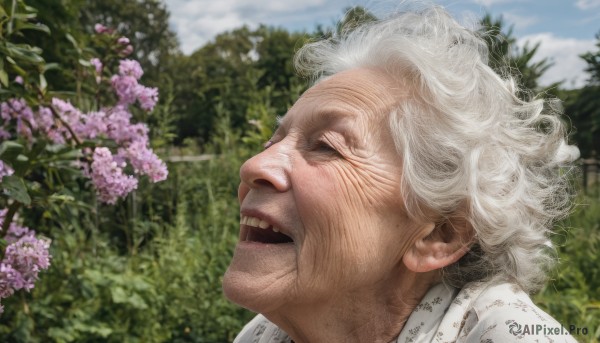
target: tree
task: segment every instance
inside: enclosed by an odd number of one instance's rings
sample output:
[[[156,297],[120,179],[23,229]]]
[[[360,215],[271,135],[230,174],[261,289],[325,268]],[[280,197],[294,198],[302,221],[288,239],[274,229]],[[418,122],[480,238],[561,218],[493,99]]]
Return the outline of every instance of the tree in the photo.
[[[596,39],[599,41],[595,44],[599,51],[593,52],[588,52],[582,55],[581,54],[581,58],[585,60],[588,64],[585,70],[586,72],[590,73],[590,78],[588,81],[590,85],[600,85],[600,31],[596,35]]]
[[[363,7],[359,6],[355,6],[346,8],[343,18],[336,24],[336,29],[338,34],[351,31],[355,29],[363,24],[375,21],[377,18],[375,15]]]
[[[190,56],[177,56],[171,66],[171,74],[177,78],[174,83],[175,98],[174,102],[175,112],[179,114],[177,121],[178,135],[178,144],[187,138],[197,138],[200,143],[208,142],[213,134],[216,120],[219,116],[228,115],[234,129],[244,129],[248,127],[249,113],[258,101],[266,101],[265,106],[273,108],[275,112],[283,114],[305,88],[305,83],[296,76],[293,67],[293,56],[297,48],[302,45],[307,36],[302,33],[291,33],[283,29],[261,26],[255,30],[244,27],[220,34],[215,39],[196,51]]]
[[[157,86],[165,81],[160,79],[168,74],[165,67],[170,57],[178,52],[179,46],[176,35],[169,27],[169,14],[164,3],[159,0],[135,0],[131,1],[113,0],[87,0],[81,8],[79,19],[86,33],[93,33],[95,24],[99,23],[114,28],[123,35],[130,38],[135,50],[132,57],[138,60],[146,72],[144,79],[147,83]]]
[[[49,88],[57,90],[74,89],[77,77],[78,54],[72,41],[83,41],[87,39],[78,23],[78,16],[83,0],[72,0],[68,1],[54,0],[29,0],[26,4],[35,10],[36,17],[30,19],[32,23],[43,24],[47,26],[52,37],[50,40],[48,34],[42,34],[38,31],[23,31],[16,41],[38,47],[43,51],[41,55],[46,61],[57,64],[58,68],[49,70],[46,76]]]
[[[521,92],[520,97],[528,96],[527,91],[543,91],[546,89],[540,89],[538,82],[539,77],[553,64],[545,58],[537,62],[533,62],[532,60],[539,47],[540,43],[537,43],[532,46],[528,42],[521,48],[517,46],[512,27],[509,27],[507,31],[504,31],[504,22],[502,17],[494,18],[488,12],[480,21],[481,26],[479,31],[488,46],[489,52],[489,66],[501,75],[510,75],[516,78],[525,92]],[[546,88],[555,88],[557,83]]]
[[[600,32],[596,35],[597,41],[596,46],[598,49],[594,52],[588,52],[580,56],[588,63],[586,71],[591,74],[586,86],[579,90],[573,100],[567,103],[565,112],[571,117],[573,127],[575,128],[573,137],[580,149],[583,157],[589,157],[595,153],[600,153]]]

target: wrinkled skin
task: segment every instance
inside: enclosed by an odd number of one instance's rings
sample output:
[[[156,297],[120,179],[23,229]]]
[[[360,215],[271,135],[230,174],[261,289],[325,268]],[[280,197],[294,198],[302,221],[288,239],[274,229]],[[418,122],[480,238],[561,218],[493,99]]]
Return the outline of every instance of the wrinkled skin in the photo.
[[[436,272],[418,273],[406,267],[402,260],[406,254],[432,230],[432,223],[418,223],[410,220],[403,205],[400,186],[402,162],[394,147],[387,123],[389,111],[396,101],[392,94],[403,94],[386,74],[374,69],[354,69],[337,74],[309,89],[286,114],[267,148],[244,163],[240,172],[239,200],[242,208],[258,210],[277,220],[283,232],[294,239],[294,244],[265,244],[244,242],[244,229],[223,283],[225,295],[233,301],[253,311],[261,313],[282,328],[298,342],[353,341],[388,341],[399,334],[402,324],[433,282],[439,280]]]

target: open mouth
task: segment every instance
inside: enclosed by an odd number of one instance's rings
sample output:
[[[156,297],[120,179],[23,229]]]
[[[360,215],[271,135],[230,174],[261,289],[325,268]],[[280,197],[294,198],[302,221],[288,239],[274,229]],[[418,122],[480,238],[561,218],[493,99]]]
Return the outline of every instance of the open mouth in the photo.
[[[262,243],[267,244],[275,244],[294,243],[293,239],[289,236],[283,233],[277,228],[266,222],[257,218],[246,216],[242,216],[241,224],[246,226],[246,230],[245,241]]]

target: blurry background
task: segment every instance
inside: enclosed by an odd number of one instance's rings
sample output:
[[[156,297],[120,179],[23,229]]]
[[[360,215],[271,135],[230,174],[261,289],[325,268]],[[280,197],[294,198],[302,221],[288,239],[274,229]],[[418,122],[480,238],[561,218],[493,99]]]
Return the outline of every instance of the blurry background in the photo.
[[[4,301],[5,313],[0,316],[0,342],[229,342],[253,314],[225,301],[221,293],[221,279],[237,239],[239,212],[237,196],[240,163],[260,150],[274,128],[275,116],[282,115],[306,88],[308,81],[295,76],[292,61],[293,53],[308,40],[324,37],[386,12],[386,3],[310,0],[299,2],[232,0],[211,1],[175,0],[26,0],[27,4],[38,10],[38,20],[51,28],[51,36],[33,33],[21,39],[43,49],[44,60],[59,63],[63,68],[47,72],[48,88],[59,90],[75,88],[76,55],[68,34],[84,44],[97,22],[115,28],[133,41],[134,55],[146,71],[141,81],[160,90],[160,103],[148,119],[153,148],[168,162],[170,174],[166,181],[152,185],[142,182],[134,193],[114,207],[96,206],[87,193],[73,191],[69,202],[42,208],[30,207],[23,216],[28,226],[52,235],[52,265],[30,293],[23,292]],[[583,342],[600,341],[600,193],[596,152],[600,152],[600,35],[600,0],[559,1],[460,0],[439,2],[466,25],[485,33],[492,53],[491,66],[500,72],[516,75],[525,87],[544,97],[557,97],[563,100],[571,140],[581,148],[582,180],[577,180],[577,205],[572,215],[557,226],[555,238],[561,263],[551,274],[552,278],[534,300],[565,326],[574,325],[588,331],[576,337]]]

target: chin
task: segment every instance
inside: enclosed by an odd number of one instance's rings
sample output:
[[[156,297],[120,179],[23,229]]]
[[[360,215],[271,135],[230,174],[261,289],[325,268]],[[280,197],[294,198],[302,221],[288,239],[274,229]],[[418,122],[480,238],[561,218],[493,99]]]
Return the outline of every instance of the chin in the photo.
[[[237,304],[243,307],[256,312],[255,307],[251,300],[252,296],[251,297],[252,291],[250,286],[249,288],[247,277],[242,277],[240,271],[232,271],[230,266],[225,273],[223,277],[222,286],[223,292],[225,297],[232,302]]]
[[[231,265],[223,276],[222,286],[223,292],[225,297],[232,302],[255,313],[262,313],[271,312],[281,307],[282,299],[285,298],[287,291],[279,287],[269,287],[265,285],[265,280],[260,280],[260,277],[249,277],[247,272],[233,269]]]

